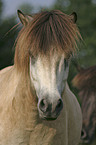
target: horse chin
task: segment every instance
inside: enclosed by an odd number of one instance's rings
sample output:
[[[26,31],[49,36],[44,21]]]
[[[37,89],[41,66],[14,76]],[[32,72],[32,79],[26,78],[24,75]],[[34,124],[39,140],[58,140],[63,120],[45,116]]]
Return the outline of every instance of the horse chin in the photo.
[[[85,140],[81,139],[80,142],[80,144],[90,144],[91,143],[90,139],[83,139]]]
[[[89,144],[93,144],[92,143],[94,139],[95,134],[91,134],[91,137],[88,133],[84,138],[81,138],[80,143],[83,144],[87,144],[85,145]]]
[[[48,121],[53,121],[57,119],[58,118],[45,118],[47,117],[43,118]]]
[[[49,121],[53,121],[57,119],[58,118],[46,117],[39,117],[43,120]]]
[[[48,121],[53,121],[57,119],[58,117],[57,116],[53,117],[49,116],[44,116],[40,114],[39,113],[40,119]]]

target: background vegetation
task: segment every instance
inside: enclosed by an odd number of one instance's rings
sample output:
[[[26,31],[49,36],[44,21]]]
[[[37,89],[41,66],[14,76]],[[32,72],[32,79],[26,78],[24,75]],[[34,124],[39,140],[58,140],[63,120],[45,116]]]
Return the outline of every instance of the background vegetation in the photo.
[[[96,3],[95,3],[94,4],[92,0],[55,0],[55,1],[54,5],[49,8],[50,9],[58,9],[68,14],[70,14],[74,11],[76,12],[78,17],[77,24],[79,28],[84,41],[83,45],[80,46],[80,48],[78,56],[73,60],[77,62],[81,65],[85,67],[91,66],[96,64]],[[3,9],[3,0],[0,0],[0,69],[13,64],[14,52],[15,49],[13,48],[16,37],[18,33],[19,29],[15,30],[15,31],[13,30],[7,34],[6,33],[17,23],[17,19],[15,16],[9,17],[7,18],[9,19],[3,19],[2,13]],[[76,75],[77,71],[73,63],[71,63],[70,68],[69,78],[68,79],[70,86],[76,94],[76,90],[73,89],[71,83],[72,78]],[[25,4],[20,7],[23,11],[24,12],[28,13],[32,13],[34,9],[34,7],[27,4]],[[43,8],[40,8],[40,9],[44,9]],[[45,9],[47,9],[48,8],[44,8]],[[94,0],[94,2],[96,1]]]

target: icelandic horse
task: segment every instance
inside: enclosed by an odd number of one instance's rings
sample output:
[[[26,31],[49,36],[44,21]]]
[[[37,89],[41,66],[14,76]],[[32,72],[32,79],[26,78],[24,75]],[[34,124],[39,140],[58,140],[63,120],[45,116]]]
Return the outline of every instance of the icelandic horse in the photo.
[[[79,68],[79,73],[73,78],[72,82],[74,87],[78,89],[79,93],[78,92],[78,97],[80,101],[81,105],[83,119],[81,135],[81,141],[80,145],[96,145],[96,65],[94,66],[92,66],[87,68],[83,68],[78,65],[77,67]]]
[[[59,10],[53,10],[49,12],[47,11],[38,13],[33,16],[24,14],[18,9],[18,15],[23,26],[22,30],[20,31],[18,36],[16,40],[15,50],[14,65],[3,69],[0,73],[0,145],[76,145],[79,143],[82,125],[82,115],[80,107],[78,102],[76,98],[69,88],[67,82],[68,73],[69,69],[69,64],[71,56],[74,55],[77,49],[77,45],[81,38],[81,36],[75,22],[76,22],[77,17],[75,12],[70,15],[65,14]]]

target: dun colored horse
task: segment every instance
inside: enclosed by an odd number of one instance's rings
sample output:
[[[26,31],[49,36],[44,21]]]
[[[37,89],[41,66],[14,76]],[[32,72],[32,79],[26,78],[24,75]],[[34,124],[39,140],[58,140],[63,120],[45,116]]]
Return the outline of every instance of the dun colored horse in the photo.
[[[82,119],[81,110],[76,98],[69,88],[67,82],[68,73],[69,69],[69,64],[70,58],[76,51],[77,43],[81,38],[80,34],[77,27],[75,23],[77,18],[75,13],[67,15],[58,10],[48,11],[38,13],[33,16],[23,14],[19,9],[18,14],[22,24],[24,25],[18,36],[16,43],[15,56],[14,61],[14,65],[4,69],[0,73],[0,145],[76,145],[79,143],[82,125]]]
[[[79,97],[81,102],[81,106],[83,114],[83,126],[81,134],[82,145],[96,145],[96,66],[91,66],[93,67],[90,67],[86,69],[81,69],[79,73],[77,74],[73,80],[73,85],[77,88],[79,89]]]

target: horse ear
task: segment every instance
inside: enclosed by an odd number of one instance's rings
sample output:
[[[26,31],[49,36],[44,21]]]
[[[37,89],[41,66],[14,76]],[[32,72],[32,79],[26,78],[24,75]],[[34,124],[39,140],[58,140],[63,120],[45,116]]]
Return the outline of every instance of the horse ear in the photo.
[[[18,16],[22,24],[25,26],[31,21],[33,20],[32,16],[28,15],[26,15],[19,10],[17,10]]]
[[[77,20],[77,16],[76,12],[73,12],[71,15],[71,19],[75,24]]]

